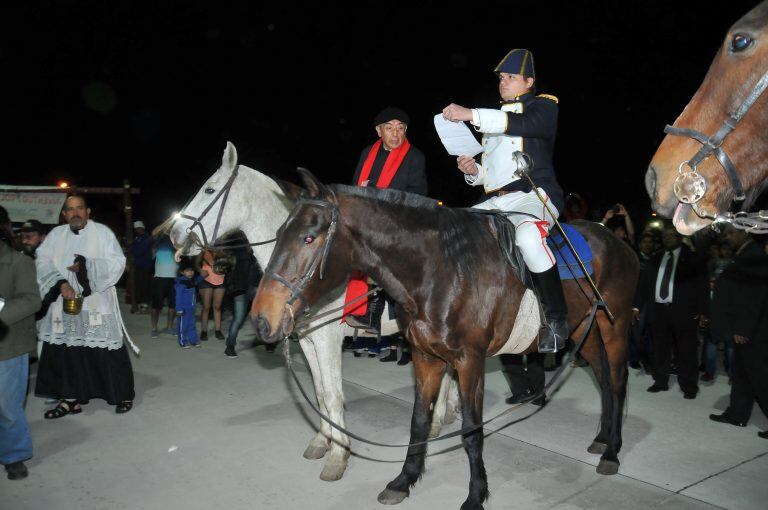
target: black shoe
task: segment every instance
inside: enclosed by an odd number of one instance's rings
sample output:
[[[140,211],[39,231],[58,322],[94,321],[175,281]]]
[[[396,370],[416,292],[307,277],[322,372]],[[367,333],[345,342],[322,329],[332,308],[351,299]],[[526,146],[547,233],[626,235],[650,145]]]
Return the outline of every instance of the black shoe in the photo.
[[[265,350],[270,353],[274,353],[276,349],[277,345],[277,343],[273,343],[271,344],[266,344],[265,346]]]
[[[709,419],[716,422],[730,424],[739,427],[746,427],[747,423],[734,420],[728,416],[724,413],[719,415],[713,414],[709,414]],[[760,437],[765,437],[764,435]]]
[[[378,360],[381,362],[392,362],[397,361],[397,350],[393,348],[392,348],[387,356],[383,357],[382,357]]]
[[[668,385],[663,385],[663,386],[656,383],[655,382],[652,386],[647,389],[647,392],[653,393],[657,393],[663,391],[668,391],[669,389]]]
[[[557,265],[541,273],[530,273],[534,287],[544,315],[538,341],[538,353],[553,353],[563,349],[570,333],[567,323],[567,307],[558,270]]]
[[[704,382],[708,382],[713,381],[715,377],[714,375],[707,372],[705,372],[700,376],[700,380]]]
[[[232,358],[236,358],[239,356],[238,355],[235,350],[234,346],[228,345],[225,349],[224,353],[227,357]]]
[[[684,399],[695,399],[697,395],[696,392],[684,392]]]
[[[544,407],[548,402],[547,397],[543,395],[530,402],[533,405],[540,407]]]
[[[530,397],[533,393],[532,389],[525,390],[527,391],[516,393],[512,393],[511,396],[506,398],[505,402],[510,405],[518,404]]]
[[[768,430],[764,431],[762,431],[757,434],[760,437],[766,439],[768,439]]]
[[[7,473],[7,478],[10,480],[20,480],[26,478],[28,475],[28,471],[26,467],[23,462],[19,461],[5,465],[5,469]]]
[[[224,340],[225,338],[222,332],[220,331],[215,331],[215,338],[219,340]]]
[[[397,363],[398,365],[402,366],[406,365],[411,362],[411,352],[409,351],[403,351],[401,357]]]
[[[346,321],[349,326],[360,329],[364,329],[371,334],[379,334],[381,327],[381,317],[383,313],[385,305],[385,298],[381,292],[378,292],[368,297],[367,309],[365,315],[347,315]]]
[[[207,341],[208,339],[208,337],[207,332],[201,332],[199,340],[202,341]]]

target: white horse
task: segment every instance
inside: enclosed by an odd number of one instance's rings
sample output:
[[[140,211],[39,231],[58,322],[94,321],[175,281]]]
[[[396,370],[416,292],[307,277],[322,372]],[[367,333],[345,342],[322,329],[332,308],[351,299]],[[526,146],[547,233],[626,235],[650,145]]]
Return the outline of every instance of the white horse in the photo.
[[[243,231],[250,242],[255,243],[274,238],[277,230],[284,222],[293,206],[272,178],[238,163],[236,149],[232,143],[227,142],[220,167],[205,183],[181,213],[198,221],[177,217],[170,230],[170,238],[183,255],[194,255],[200,252],[200,246],[190,242],[191,233],[211,244],[229,232],[239,229]],[[314,324],[309,325],[310,332],[299,341],[311,372],[320,411],[341,427],[345,427],[342,385],[342,337],[352,329],[337,320],[318,327]],[[319,431],[310,442],[303,455],[308,459],[321,459],[330,451],[320,476],[321,480],[332,481],[342,478],[348,462],[350,438],[321,419]],[[436,405],[431,435],[437,435],[443,423],[453,423],[457,411],[458,393],[454,380],[447,373]],[[253,252],[262,269],[267,266],[275,244],[269,243],[253,246]],[[317,314],[343,305],[345,289],[339,288],[330,298],[315,310]],[[383,334],[398,332],[398,328],[394,320],[387,320],[388,313],[382,321]],[[228,183],[230,190],[211,205]],[[233,173],[237,168],[237,173],[232,180]]]

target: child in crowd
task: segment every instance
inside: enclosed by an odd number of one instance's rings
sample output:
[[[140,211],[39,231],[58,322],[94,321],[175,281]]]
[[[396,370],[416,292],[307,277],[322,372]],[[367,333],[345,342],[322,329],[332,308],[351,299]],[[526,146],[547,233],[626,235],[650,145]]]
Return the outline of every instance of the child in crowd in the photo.
[[[178,326],[178,338],[179,344],[182,348],[201,347],[196,329],[196,294],[197,286],[204,278],[199,275],[195,275],[195,268],[191,263],[187,263],[180,266],[180,271],[181,275],[176,278],[174,283],[176,306],[176,313],[179,317]]]

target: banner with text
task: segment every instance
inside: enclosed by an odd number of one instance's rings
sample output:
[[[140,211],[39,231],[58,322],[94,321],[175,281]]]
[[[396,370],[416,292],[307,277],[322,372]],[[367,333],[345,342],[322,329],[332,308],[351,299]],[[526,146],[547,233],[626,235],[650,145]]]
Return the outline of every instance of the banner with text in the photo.
[[[56,189],[56,187],[36,186],[22,186],[0,185],[0,204],[8,211],[11,221],[22,223],[30,219],[34,219],[46,224],[58,225],[60,221],[60,215],[63,204],[66,198],[66,193],[60,192],[45,192],[37,193],[29,190],[37,190]],[[24,190],[18,192],[13,190]]]

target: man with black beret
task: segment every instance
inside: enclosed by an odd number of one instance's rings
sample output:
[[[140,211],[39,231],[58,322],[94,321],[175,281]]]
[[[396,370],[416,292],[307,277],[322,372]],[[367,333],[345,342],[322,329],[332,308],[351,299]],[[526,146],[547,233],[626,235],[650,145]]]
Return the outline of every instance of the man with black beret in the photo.
[[[373,144],[363,149],[355,172],[353,181],[355,185],[399,190],[423,195],[427,194],[427,183],[425,167],[425,158],[422,152],[411,144],[405,135],[410,121],[409,116],[400,108],[390,106],[385,108],[375,116],[373,124],[379,139]],[[365,328],[376,332],[380,331],[380,320],[384,307],[384,296],[379,293],[362,301],[345,311],[349,313],[346,317],[347,324],[353,327]],[[347,292],[347,303],[368,291],[367,276],[352,274]]]

